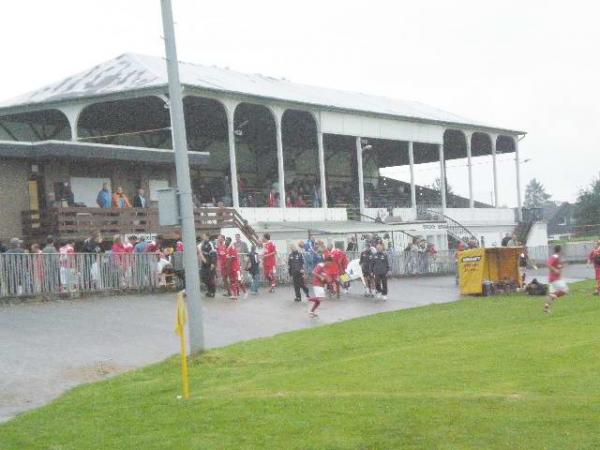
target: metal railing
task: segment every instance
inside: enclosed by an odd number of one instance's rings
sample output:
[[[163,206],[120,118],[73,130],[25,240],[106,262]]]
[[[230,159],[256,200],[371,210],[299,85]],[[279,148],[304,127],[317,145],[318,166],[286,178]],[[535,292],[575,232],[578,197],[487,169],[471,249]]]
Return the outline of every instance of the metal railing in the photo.
[[[179,288],[183,285],[178,275],[182,272],[180,254],[174,254],[168,263],[151,253],[115,254],[110,253],[92,254],[15,254],[5,253],[0,255],[0,298],[15,297],[36,297],[99,293],[150,292],[159,288]],[[432,253],[424,251],[408,251],[388,252],[392,276],[397,277],[456,273],[456,256],[453,250]],[[594,245],[592,242],[577,242],[563,245],[563,259],[570,263],[585,262]],[[278,282],[285,284],[291,282],[287,267],[287,253],[278,253],[276,272]],[[552,250],[552,246],[529,247],[529,256],[538,265],[543,266]],[[358,259],[360,254],[351,251],[348,255],[349,260]],[[242,254],[242,267],[245,267],[245,256]],[[307,273],[310,268],[307,263]]]

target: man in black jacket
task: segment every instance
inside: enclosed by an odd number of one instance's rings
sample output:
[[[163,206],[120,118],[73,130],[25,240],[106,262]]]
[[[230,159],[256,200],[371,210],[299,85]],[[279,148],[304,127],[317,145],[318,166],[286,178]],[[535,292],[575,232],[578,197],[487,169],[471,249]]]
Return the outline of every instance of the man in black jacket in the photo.
[[[145,208],[149,206],[148,201],[145,195],[145,191],[143,188],[139,188],[136,195],[134,196],[133,205],[134,208]]]
[[[375,279],[375,284],[377,292],[377,297],[387,301],[388,288],[387,287],[387,278],[390,268],[387,254],[385,253],[383,244],[379,243],[377,246],[377,251],[373,257],[373,272]]]
[[[295,245],[290,246],[291,251],[288,258],[288,271],[293,280],[293,284],[295,293],[295,302],[301,302],[301,289],[305,294],[308,299],[309,291],[304,280],[304,260],[303,256]]]
[[[371,249],[370,243],[366,241],[365,249],[360,255],[359,263],[361,268],[365,285],[365,297],[374,297],[373,290],[374,286],[373,271],[373,259],[374,255]]]
[[[206,234],[202,234],[202,243],[199,246],[199,255],[201,262],[201,279],[207,288],[207,297],[214,297],[216,290],[216,280],[217,252],[214,244]]]

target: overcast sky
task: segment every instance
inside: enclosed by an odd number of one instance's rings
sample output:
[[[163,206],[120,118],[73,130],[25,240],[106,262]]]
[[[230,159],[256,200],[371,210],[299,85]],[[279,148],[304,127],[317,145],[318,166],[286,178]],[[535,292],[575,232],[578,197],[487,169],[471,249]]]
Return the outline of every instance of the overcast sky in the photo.
[[[598,8],[591,1],[465,1],[364,1],[340,0],[292,2],[276,1],[227,1],[173,0],[179,56],[181,60],[282,77],[293,81],[420,101],[488,124],[528,131],[527,137],[520,143],[521,159],[532,160],[522,165],[523,188],[531,177],[539,178],[556,200],[574,200],[579,189],[588,185],[600,170],[600,74]],[[50,2],[21,0],[3,3],[0,24],[2,51],[0,99],[7,99],[78,72],[129,51],[164,56],[159,0],[54,0]],[[504,155],[499,162],[500,204],[515,205],[516,199],[514,160]],[[491,188],[491,163],[485,158],[476,160],[475,197],[489,202]],[[466,167],[459,161],[449,163],[449,182],[458,193],[467,195]],[[436,167],[422,167],[417,174],[417,183],[426,183],[436,176]]]

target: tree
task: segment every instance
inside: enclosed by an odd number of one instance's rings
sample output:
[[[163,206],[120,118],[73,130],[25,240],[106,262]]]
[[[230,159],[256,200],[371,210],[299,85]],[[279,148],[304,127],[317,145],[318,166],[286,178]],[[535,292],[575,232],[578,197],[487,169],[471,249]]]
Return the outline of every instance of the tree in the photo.
[[[527,208],[540,208],[548,205],[551,195],[546,192],[544,186],[536,179],[534,178],[526,185],[524,207]]]
[[[583,189],[580,191],[575,204],[574,215],[578,225],[595,225],[600,224],[600,176],[593,181],[587,189]]]

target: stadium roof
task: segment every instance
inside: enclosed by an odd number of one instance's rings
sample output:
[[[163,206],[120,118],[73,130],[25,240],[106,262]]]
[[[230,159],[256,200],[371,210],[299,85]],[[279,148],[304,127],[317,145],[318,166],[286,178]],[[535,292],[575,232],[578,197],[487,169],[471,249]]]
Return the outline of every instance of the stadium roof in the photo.
[[[180,62],[180,78],[184,86],[219,92],[231,93],[308,105],[317,107],[391,116],[411,120],[451,124],[458,124],[517,133],[521,132],[493,126],[475,121],[418,102],[389,99],[384,97],[311,86],[292,82],[259,74],[247,74],[222,68]],[[50,103],[61,103],[74,100],[162,87],[168,85],[165,58],[127,53],[116,58],[98,65],[88,70],[42,88],[4,102],[0,102],[0,110],[21,107],[39,106]]]

